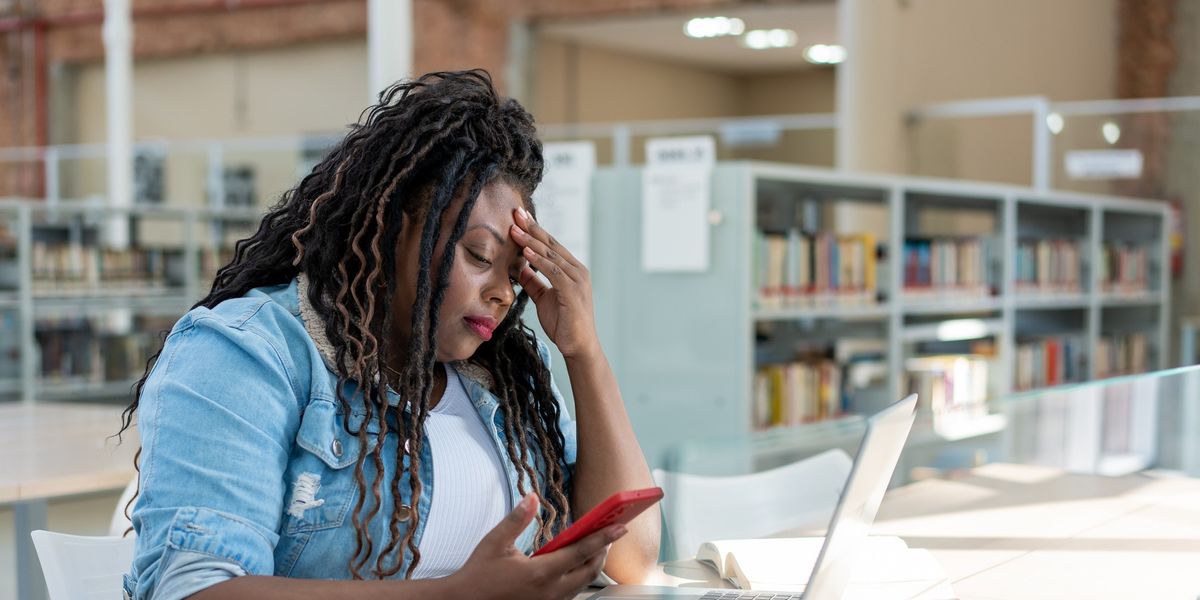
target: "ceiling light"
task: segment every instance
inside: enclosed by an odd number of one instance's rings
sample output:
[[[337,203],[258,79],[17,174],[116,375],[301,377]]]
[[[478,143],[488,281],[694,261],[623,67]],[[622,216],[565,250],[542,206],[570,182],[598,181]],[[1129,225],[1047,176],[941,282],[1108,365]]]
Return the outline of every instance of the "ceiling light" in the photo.
[[[837,45],[832,45],[818,44],[806,48],[804,52],[805,59],[809,62],[815,64],[839,64],[845,60],[846,54],[844,47]]]
[[[768,30],[754,30],[747,32],[743,38],[743,45],[749,48],[757,50],[791,47],[796,45],[797,41],[797,35],[793,30],[787,29],[770,29]]]
[[[1101,129],[1104,139],[1111,145],[1115,145],[1120,138],[1121,132],[1119,127],[1115,122],[1109,121],[1103,124]]]
[[[1063,129],[1065,124],[1063,116],[1059,113],[1056,112],[1046,115],[1046,124],[1051,133],[1055,135],[1059,134]]]
[[[730,18],[722,16],[702,17],[690,19],[684,26],[684,32],[688,37],[700,39],[734,35],[741,35],[744,31],[744,22],[738,18]]]

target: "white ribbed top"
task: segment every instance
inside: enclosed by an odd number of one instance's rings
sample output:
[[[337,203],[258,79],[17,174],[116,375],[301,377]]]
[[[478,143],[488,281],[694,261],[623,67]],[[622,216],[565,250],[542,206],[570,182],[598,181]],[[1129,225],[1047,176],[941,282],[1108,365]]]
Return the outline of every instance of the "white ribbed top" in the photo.
[[[448,576],[460,569],[480,541],[510,510],[507,478],[495,444],[454,370],[446,365],[447,381],[445,393],[426,418],[426,438],[432,452],[434,480],[431,505],[419,547],[422,559],[414,572],[413,578],[432,578]]]

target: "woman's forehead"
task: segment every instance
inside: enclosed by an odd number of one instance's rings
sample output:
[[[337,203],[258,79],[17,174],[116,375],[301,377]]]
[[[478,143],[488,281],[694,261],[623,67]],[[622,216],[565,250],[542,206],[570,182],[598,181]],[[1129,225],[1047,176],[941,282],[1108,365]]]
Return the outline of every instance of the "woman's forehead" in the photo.
[[[474,206],[469,221],[471,225],[487,223],[506,225],[513,223],[512,211],[524,204],[519,194],[511,185],[501,182],[495,182],[484,187]]]

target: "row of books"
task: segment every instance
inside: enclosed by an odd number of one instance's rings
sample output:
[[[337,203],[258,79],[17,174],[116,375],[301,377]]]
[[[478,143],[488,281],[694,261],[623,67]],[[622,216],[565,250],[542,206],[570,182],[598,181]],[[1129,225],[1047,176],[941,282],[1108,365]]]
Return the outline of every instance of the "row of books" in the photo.
[[[1084,369],[1083,352],[1085,345],[1081,335],[1061,335],[1019,343],[1016,348],[1015,389],[1024,390],[1081,381],[1088,377]]]
[[[157,318],[139,323],[138,329],[124,333],[107,332],[88,319],[70,318],[69,319],[39,320],[35,333],[41,377],[51,383],[58,381],[101,382],[124,381],[140,377],[143,373],[146,361],[162,344],[162,332],[169,329],[174,320]]]
[[[793,425],[822,420],[840,415],[844,411],[841,378],[841,367],[830,358],[769,365],[756,370],[754,381],[753,423],[756,428]]]
[[[1081,268],[1079,244],[1076,240],[1068,239],[1044,239],[1018,241],[1015,265],[1015,278],[1018,289],[1022,291],[1032,291],[1066,293],[1076,293],[1082,291],[1080,272]]]
[[[903,254],[905,294],[928,292],[950,292],[963,295],[990,295],[988,268],[996,250],[990,237],[975,238],[913,238],[905,240]]]
[[[1147,333],[1133,333],[1113,334],[1101,337],[1097,344],[1094,357],[1096,377],[1101,378],[1120,375],[1146,372],[1150,366],[1148,352],[1149,346]]]
[[[54,244],[39,241],[33,243],[31,249],[31,269],[35,290],[56,290],[83,289],[103,283],[115,282],[128,283],[133,282],[148,285],[164,285],[170,282],[168,265],[172,255],[178,255],[177,251],[142,248],[118,250],[76,243]]]
[[[759,291],[760,305],[764,307],[781,307],[819,295],[846,295],[874,299],[877,286],[877,245],[874,235],[868,233],[848,235],[837,235],[826,232],[808,234],[794,228],[785,233],[769,233],[758,230],[755,248],[755,288]]]
[[[986,415],[986,403],[989,393],[989,371],[991,359],[987,356],[966,354],[962,355],[938,355],[909,358],[905,364],[908,393],[918,393],[919,406],[926,408],[935,416],[972,417]]]
[[[1119,292],[1140,292],[1149,290],[1149,255],[1146,247],[1117,242],[1107,242],[1103,245],[1100,268],[1100,277],[1104,291]]]

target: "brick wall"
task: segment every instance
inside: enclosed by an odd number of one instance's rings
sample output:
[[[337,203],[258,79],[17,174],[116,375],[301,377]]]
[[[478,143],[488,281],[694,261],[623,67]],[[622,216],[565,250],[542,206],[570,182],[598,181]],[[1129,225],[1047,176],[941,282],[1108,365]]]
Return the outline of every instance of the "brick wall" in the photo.
[[[1172,34],[1178,0],[1119,0],[1118,5],[1118,39],[1116,93],[1118,98],[1151,98],[1169,96],[1168,86],[1176,65],[1175,41]],[[1122,133],[1118,146],[1139,149],[1143,155],[1143,176],[1137,179],[1119,181],[1113,185],[1114,193],[1130,196],[1163,199],[1168,197],[1166,170],[1171,129],[1171,115],[1164,113],[1136,113],[1124,115],[1119,119]]]
[[[366,0],[134,0],[134,58],[171,57],[205,52],[276,47],[322,40],[366,36]],[[488,69],[502,90],[507,59],[509,24],[513,19],[531,20],[638,13],[653,13],[736,4],[727,0],[414,0],[414,72],[481,67]],[[0,147],[35,146],[46,142],[44,119],[39,120],[35,48],[40,40],[44,45],[46,67],[103,60],[102,25],[103,0],[34,0],[10,5],[32,7],[23,12],[17,7],[0,18]],[[41,170],[35,165],[13,167],[0,165],[0,195],[41,195]]]
[[[227,3],[222,0],[134,0],[134,57],[139,58],[178,56],[215,51],[277,47],[320,40],[365,36],[366,28],[366,2],[361,0],[243,0],[239,3]],[[103,0],[37,0],[32,11],[0,15],[0,124],[0,147],[34,146],[46,143],[46,119],[38,119],[38,76],[36,48],[43,44],[46,70],[59,65],[103,61],[102,22]],[[42,190],[41,167],[37,164],[14,165],[0,163],[0,195],[39,196]]]

